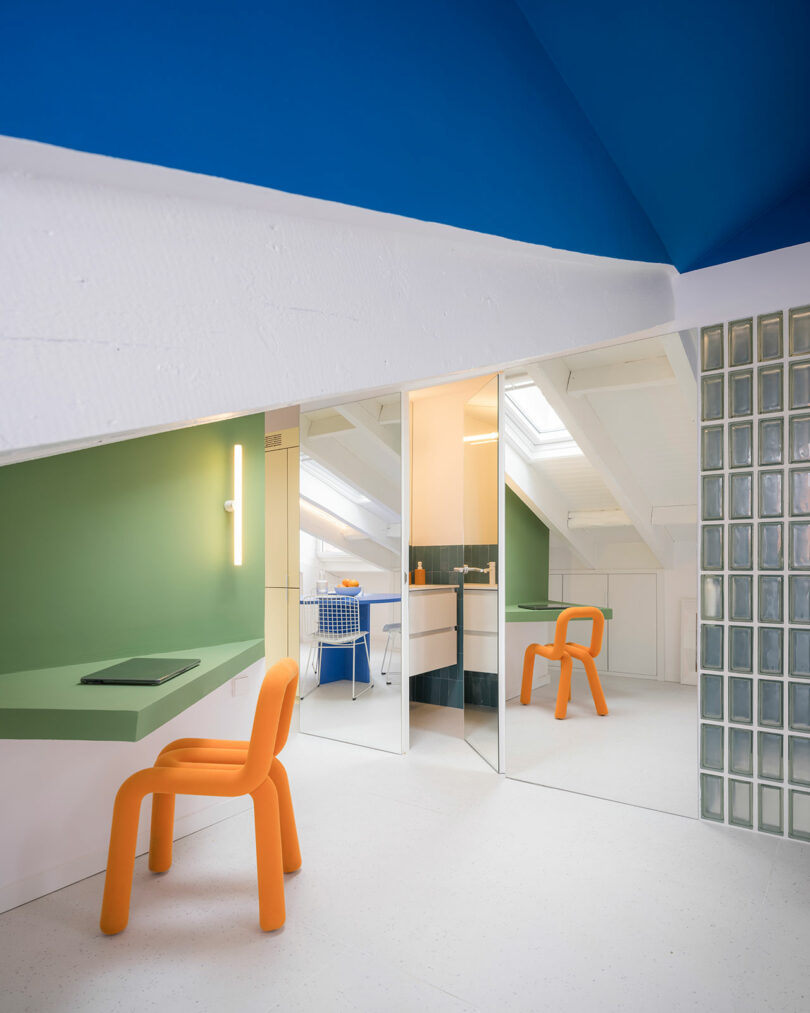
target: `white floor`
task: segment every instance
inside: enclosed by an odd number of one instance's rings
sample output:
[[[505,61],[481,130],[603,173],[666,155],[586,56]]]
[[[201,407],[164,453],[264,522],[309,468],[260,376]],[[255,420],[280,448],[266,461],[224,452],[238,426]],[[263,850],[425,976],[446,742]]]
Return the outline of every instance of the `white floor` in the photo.
[[[375,646],[371,654],[372,689],[367,689],[368,683],[355,682],[355,690],[360,696],[353,701],[351,680],[342,680],[318,685],[316,676],[310,668],[302,682],[306,694],[300,705],[301,729],[311,735],[319,735],[346,742],[358,743],[371,748],[400,753],[402,749],[401,657],[395,652],[386,677],[381,674],[383,648]],[[306,663],[306,658],[302,658],[302,669]],[[386,684],[386,678],[390,678],[391,684]]]
[[[265,935],[258,930],[251,815],[247,812],[177,842],[173,870],[157,877],[137,860],[130,927],[119,937],[105,938],[96,929],[103,879],[99,875],[0,916],[0,1009],[5,1013],[64,1011],[379,1011],[683,1011],[808,1011],[807,942],[810,929],[810,847],[498,777],[460,738],[459,712],[419,708],[415,716],[412,752],[404,757],[301,735],[292,736],[285,755],[295,797],[304,862],[301,872],[287,878],[287,924],[281,932]]]
[[[518,698],[508,701],[506,715],[507,775],[534,783],[693,817],[698,815],[697,766],[697,687],[644,679],[604,675],[600,676],[609,711],[605,717],[596,713],[584,672],[574,672],[571,698],[565,720],[554,719],[558,677],[552,674],[551,683],[533,691],[531,704],[523,707]]]

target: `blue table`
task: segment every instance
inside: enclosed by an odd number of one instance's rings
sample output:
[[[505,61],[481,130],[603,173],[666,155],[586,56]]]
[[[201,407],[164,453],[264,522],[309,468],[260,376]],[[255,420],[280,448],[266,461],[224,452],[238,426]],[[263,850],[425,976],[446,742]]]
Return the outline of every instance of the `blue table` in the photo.
[[[322,652],[320,679],[321,684],[352,678],[352,646],[325,648]],[[392,593],[379,593],[358,595],[360,628],[364,631],[366,644],[370,650],[370,620],[371,606],[375,604],[388,604],[401,602],[401,595]],[[355,647],[355,681],[368,683],[371,677],[366,650],[359,639]],[[301,603],[315,601],[313,597],[301,598]]]

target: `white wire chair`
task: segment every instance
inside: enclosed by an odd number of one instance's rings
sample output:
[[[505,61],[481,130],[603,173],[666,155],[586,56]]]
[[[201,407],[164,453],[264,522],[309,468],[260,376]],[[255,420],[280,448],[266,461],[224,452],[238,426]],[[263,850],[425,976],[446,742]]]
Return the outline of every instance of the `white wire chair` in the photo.
[[[352,648],[352,700],[357,699],[373,688],[368,637],[360,625],[359,602],[356,596],[329,594],[309,597],[303,600],[301,607],[301,621],[302,643],[309,642],[309,651],[304,672],[308,672],[314,658],[316,678],[316,683],[301,699],[320,686],[321,668],[324,648]],[[358,642],[362,642],[367,657],[369,672],[369,685],[359,693],[356,692],[356,653]]]

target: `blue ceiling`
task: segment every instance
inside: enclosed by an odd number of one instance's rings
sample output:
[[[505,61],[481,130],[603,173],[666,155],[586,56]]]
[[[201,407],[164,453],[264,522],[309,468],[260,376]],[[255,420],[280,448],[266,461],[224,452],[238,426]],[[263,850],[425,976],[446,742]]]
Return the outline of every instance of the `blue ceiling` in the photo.
[[[805,0],[683,0],[677,6],[631,0],[384,0],[105,0],[0,0],[0,133],[198,172],[566,249],[645,261],[670,262],[683,271],[810,240],[810,4]]]

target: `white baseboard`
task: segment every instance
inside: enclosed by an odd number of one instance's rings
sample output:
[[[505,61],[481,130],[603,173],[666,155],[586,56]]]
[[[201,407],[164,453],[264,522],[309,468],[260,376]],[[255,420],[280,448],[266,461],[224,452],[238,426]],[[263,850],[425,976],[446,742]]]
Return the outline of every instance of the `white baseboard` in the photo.
[[[107,854],[106,849],[85,855],[60,865],[36,873],[0,887],[0,913],[4,912],[106,870]],[[206,807],[176,819],[174,839],[176,840],[228,818],[251,809],[251,802],[243,797],[216,800]],[[141,855],[148,851],[149,835],[148,807],[144,806],[138,838],[136,854]]]

